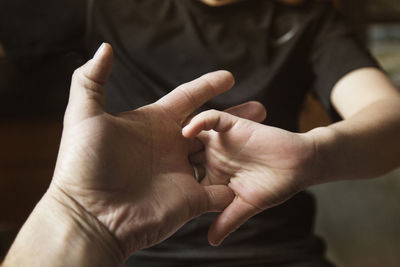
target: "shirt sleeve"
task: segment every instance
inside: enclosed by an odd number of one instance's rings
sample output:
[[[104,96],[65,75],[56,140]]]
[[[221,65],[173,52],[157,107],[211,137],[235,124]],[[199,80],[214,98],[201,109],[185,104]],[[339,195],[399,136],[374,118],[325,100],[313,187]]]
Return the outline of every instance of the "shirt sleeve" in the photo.
[[[310,58],[314,80],[312,88],[314,93],[334,120],[339,120],[340,118],[330,102],[330,95],[333,88],[338,81],[345,75],[356,69],[367,67],[375,67],[380,68],[378,64],[363,44],[357,37],[343,17],[335,8],[332,4],[326,4],[319,17],[315,22],[315,31],[314,36],[316,36],[311,47]]]

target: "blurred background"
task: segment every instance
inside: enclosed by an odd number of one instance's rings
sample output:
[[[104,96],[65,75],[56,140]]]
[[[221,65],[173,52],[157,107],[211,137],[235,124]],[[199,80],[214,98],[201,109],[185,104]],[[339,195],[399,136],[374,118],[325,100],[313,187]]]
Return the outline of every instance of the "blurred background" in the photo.
[[[0,210],[0,262],[22,224],[45,191],[51,179],[62,129],[62,117],[66,105],[71,74],[74,69],[86,60],[79,55],[79,44],[71,36],[78,40],[84,26],[83,16],[84,0],[59,1],[39,0],[31,2],[24,0],[1,0],[0,5]],[[394,267],[400,266],[400,169],[375,180],[332,183],[311,188],[318,200],[318,211],[316,225],[317,233],[327,241],[328,257],[339,266],[349,267],[368,266],[379,266]],[[382,66],[396,84],[400,88],[400,7],[399,0],[343,0],[337,2],[338,7],[346,14],[360,37],[367,44]],[[310,95],[307,99],[300,121],[302,131],[330,123],[329,118],[315,99]],[[76,52],[64,51],[64,46],[51,45],[67,43]],[[42,51],[43,43],[48,44],[55,51]],[[70,29],[69,40],[65,40],[64,29]],[[75,17],[71,17],[69,10],[74,10]],[[32,62],[32,52],[36,62]]]

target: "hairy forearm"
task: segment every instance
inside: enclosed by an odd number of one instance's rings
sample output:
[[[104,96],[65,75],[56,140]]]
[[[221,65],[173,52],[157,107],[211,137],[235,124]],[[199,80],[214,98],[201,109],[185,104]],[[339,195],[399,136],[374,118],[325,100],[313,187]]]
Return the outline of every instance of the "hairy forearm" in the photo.
[[[75,201],[66,196],[55,196],[48,192],[37,205],[20,231],[5,259],[2,266],[116,266],[122,266],[123,262],[123,256],[117,242],[104,226],[89,214],[84,211]]]
[[[400,166],[400,98],[382,100],[372,103],[360,111],[348,118],[342,121],[326,127],[316,128],[308,133],[314,138],[316,154],[315,152],[314,179],[313,184],[317,184],[331,181],[351,179],[359,179],[374,178]]]

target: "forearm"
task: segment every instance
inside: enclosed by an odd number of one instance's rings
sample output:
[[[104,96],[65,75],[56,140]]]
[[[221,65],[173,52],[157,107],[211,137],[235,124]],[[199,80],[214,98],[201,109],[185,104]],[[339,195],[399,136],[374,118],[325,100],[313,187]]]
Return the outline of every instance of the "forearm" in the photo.
[[[352,116],[340,122],[331,125],[327,127],[316,128],[308,133],[313,137],[314,141],[316,154],[314,168],[314,179],[313,184],[317,184],[337,180],[372,178],[383,174],[399,166],[400,166],[400,98],[382,100],[372,103]]]
[[[87,213],[74,201],[66,196],[59,196],[55,197],[48,192],[37,205],[20,231],[5,259],[2,266],[116,266],[122,266],[123,262],[123,256],[117,242],[104,226],[93,217]]]

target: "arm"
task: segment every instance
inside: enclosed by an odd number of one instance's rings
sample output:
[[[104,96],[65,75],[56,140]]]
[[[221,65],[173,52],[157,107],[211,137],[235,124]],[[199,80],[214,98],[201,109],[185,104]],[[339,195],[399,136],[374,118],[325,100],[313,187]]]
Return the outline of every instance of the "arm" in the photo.
[[[310,133],[314,138],[317,151],[316,162],[318,177],[315,183],[323,183],[327,181],[350,179],[372,178],[383,174],[395,168],[400,166],[400,96],[397,90],[388,78],[378,69],[370,68],[365,68],[353,72],[342,78],[333,89],[331,96],[331,101],[344,120],[326,127],[313,129]]]
[[[48,192],[39,202],[27,220],[22,228],[8,253],[2,266],[6,267],[10,266],[122,266],[125,257],[119,244],[115,237],[110,233],[108,229],[93,216],[87,213],[80,205],[70,198],[57,193],[55,194]]]
[[[205,152],[191,155],[191,161],[198,166],[203,166],[205,175],[202,183],[206,185],[211,184],[227,184],[234,192],[236,196],[234,200],[215,221],[209,231],[209,242],[217,245],[228,235],[255,214],[284,202],[298,192],[312,185],[338,180],[375,177],[400,166],[400,95],[388,79],[378,69],[360,69],[345,76],[337,83],[332,93],[332,101],[345,120],[326,127],[320,127],[303,134],[293,133],[277,128],[259,124],[217,111],[206,111],[196,116],[183,130],[183,135],[188,138],[198,136],[206,145]]]

